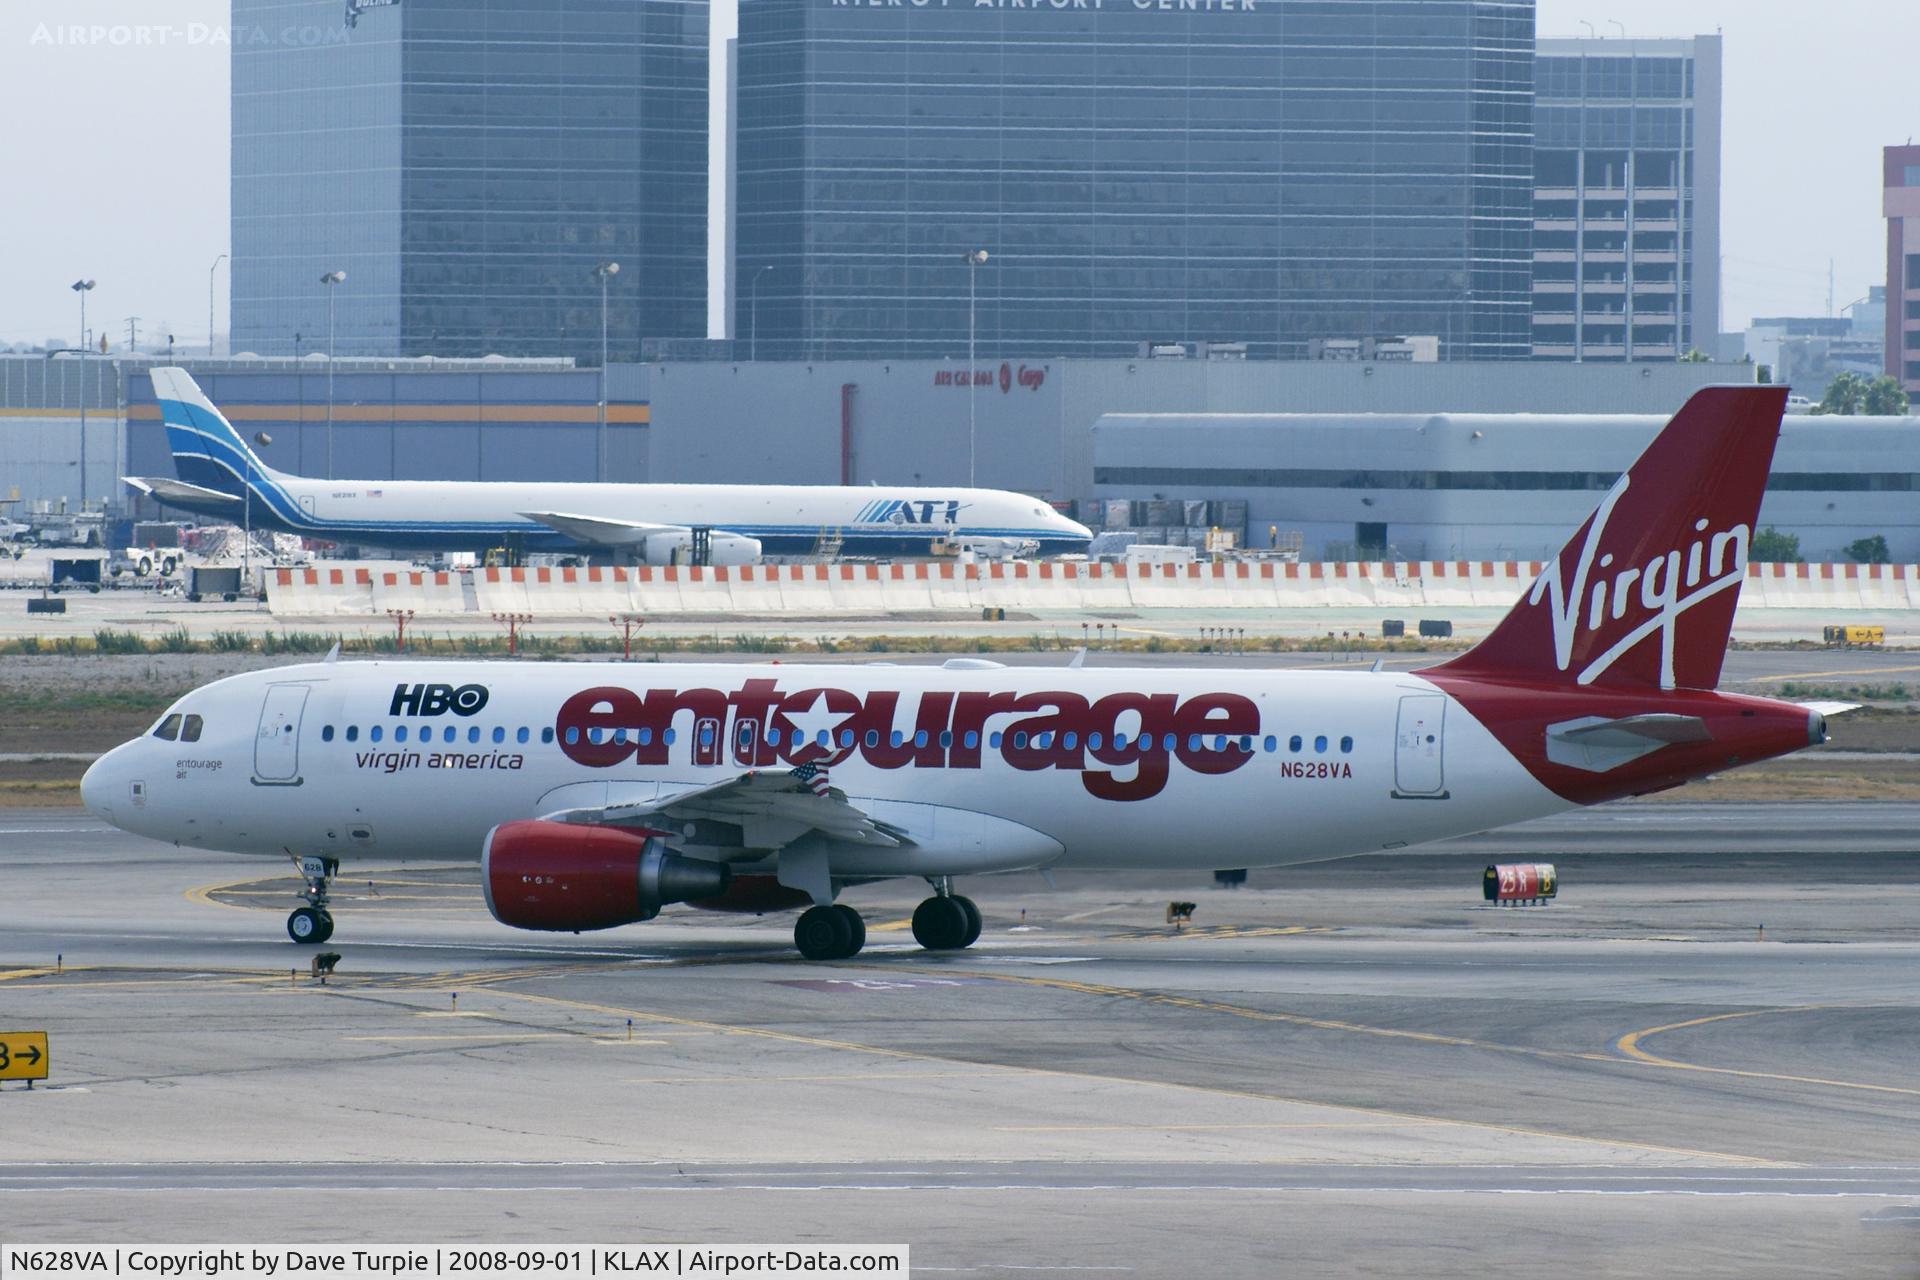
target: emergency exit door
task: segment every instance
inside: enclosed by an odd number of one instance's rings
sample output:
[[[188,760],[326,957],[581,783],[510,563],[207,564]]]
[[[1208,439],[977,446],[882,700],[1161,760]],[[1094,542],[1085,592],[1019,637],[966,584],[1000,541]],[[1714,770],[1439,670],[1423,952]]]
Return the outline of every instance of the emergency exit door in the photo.
[[[1396,740],[1394,798],[1445,799],[1444,752],[1444,720],[1447,697],[1437,694],[1406,695],[1400,699]]]

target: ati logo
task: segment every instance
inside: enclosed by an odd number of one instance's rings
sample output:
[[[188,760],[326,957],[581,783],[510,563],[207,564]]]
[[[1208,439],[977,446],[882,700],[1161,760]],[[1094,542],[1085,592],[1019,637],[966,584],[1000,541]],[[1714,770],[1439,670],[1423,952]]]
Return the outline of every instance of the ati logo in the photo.
[[[428,684],[396,685],[388,714],[395,717],[403,715],[430,717],[452,712],[463,717],[475,715],[486,706],[489,696],[487,688],[478,684],[468,684],[457,687],[441,683]]]
[[[915,500],[883,499],[868,503],[854,518],[854,524],[881,524],[953,527],[958,524],[958,513],[968,505],[956,500]]]
[[[570,696],[559,711],[555,727],[563,752],[576,763],[593,768],[670,764],[676,716],[692,719],[695,762],[719,764],[721,750],[730,750],[735,763],[753,768],[814,763],[835,766],[854,757],[877,769],[979,769],[988,751],[1017,771],[1078,771],[1085,790],[1101,800],[1147,800],[1164,789],[1175,763],[1197,774],[1220,775],[1237,771],[1253,758],[1250,739],[1261,731],[1257,704],[1242,695],[1118,692],[1093,700],[1074,692],[928,691],[913,695],[883,689],[860,694],[833,687],[783,692],[774,679],[750,679],[738,690],[595,687]]]
[[[1678,621],[1683,614],[1726,590],[1739,588],[1746,572],[1751,531],[1746,523],[1708,535],[1709,520],[1693,521],[1695,537],[1685,549],[1658,552],[1639,565],[1616,565],[1616,555],[1598,552],[1612,514],[1629,487],[1630,476],[1623,474],[1597,509],[1579,548],[1571,585],[1564,583],[1560,560],[1549,561],[1529,592],[1529,605],[1548,600],[1558,670],[1567,671],[1573,663],[1576,645],[1593,645],[1624,620],[1628,624],[1606,650],[1591,658],[1575,677],[1580,685],[1592,684],[1639,643],[1658,632],[1661,645],[1661,687],[1674,688],[1674,647]]]

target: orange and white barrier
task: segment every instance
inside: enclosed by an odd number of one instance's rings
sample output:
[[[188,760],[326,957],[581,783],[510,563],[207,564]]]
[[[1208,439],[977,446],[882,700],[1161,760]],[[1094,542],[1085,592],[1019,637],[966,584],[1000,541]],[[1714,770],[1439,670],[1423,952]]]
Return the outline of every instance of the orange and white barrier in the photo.
[[[1509,607],[1530,587],[1542,565],[1526,561],[1421,561],[1417,562],[1243,563],[1132,566],[1059,562],[791,565],[545,569],[477,569],[465,574],[357,567],[272,570],[268,580],[270,609],[279,616],[379,616],[388,609],[410,609],[420,617],[523,612],[541,618],[678,615],[788,617],[874,616],[935,611],[976,612],[983,608],[1059,611],[1118,609],[1357,609],[1397,611]],[[1742,607],[1836,611],[1920,609],[1920,565],[1751,564],[1741,597]]]

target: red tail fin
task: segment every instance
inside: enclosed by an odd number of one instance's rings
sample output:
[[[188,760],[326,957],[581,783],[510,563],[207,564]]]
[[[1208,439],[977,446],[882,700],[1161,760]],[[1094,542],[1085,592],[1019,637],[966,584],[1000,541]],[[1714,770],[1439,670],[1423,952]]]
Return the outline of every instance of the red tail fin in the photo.
[[[1783,386],[1707,387],[1694,395],[1601,501],[1599,507],[1488,638],[1439,670],[1480,677],[1511,677],[1598,686],[1712,689],[1717,683],[1787,395]]]

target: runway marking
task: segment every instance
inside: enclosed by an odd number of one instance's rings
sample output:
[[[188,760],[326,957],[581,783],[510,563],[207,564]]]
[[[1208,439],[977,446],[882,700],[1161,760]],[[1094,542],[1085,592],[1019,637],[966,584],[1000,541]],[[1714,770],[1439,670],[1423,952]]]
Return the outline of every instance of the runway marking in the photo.
[[[775,1083],[823,1083],[921,1080],[959,1078],[989,1078],[1021,1074],[1025,1068],[995,1068],[978,1070],[759,1076],[687,1076],[627,1078],[622,1083],[661,1085],[728,1085]]]
[[[1216,925],[1212,926],[1190,926],[1180,932],[1161,927],[1119,931],[1108,936],[1114,939],[1152,941],[1195,939],[1264,937],[1330,933],[1334,930],[1328,926],[1257,926]]]
[[[29,968],[4,972],[0,972],[0,982],[36,977],[53,976],[61,971],[51,968]]]
[[[879,932],[895,932],[910,929],[912,922],[910,917],[881,923],[867,924],[868,933]]]
[[[1641,1040],[1651,1036],[1717,1022],[1763,1016],[1844,1008],[1848,1006],[1813,1005],[1740,1011],[1708,1016],[1631,1032],[1616,1041],[1616,1048],[1633,1060],[1669,1069],[1888,1094],[1920,1097],[1920,1089],[1907,1088],[1813,1077],[1693,1064],[1656,1056],[1639,1047]]]
[[[1219,1131],[1252,1130],[1383,1129],[1399,1129],[1444,1124],[1449,1122],[1435,1120],[1422,1122],[1392,1121],[1289,1122],[1261,1123],[1167,1124],[1163,1125],[1147,1124],[993,1126],[993,1131],[1030,1133]]]
[[[237,886],[255,883],[260,879],[257,875],[249,877],[191,888],[182,893],[185,900],[195,905],[210,906],[239,911],[264,910],[265,908],[245,907],[230,903],[216,901],[210,896],[214,893],[230,890]]]
[[[1276,1094],[1053,1068],[1000,1066],[1001,1072],[1142,1087],[1291,1105],[1426,1124],[1449,1126],[1552,1141],[1644,1151],[1760,1167],[1795,1167],[1794,1162],[1619,1139],[1590,1137],[1486,1122],[1401,1112],[1387,1109],[1321,1102]],[[932,1054],[801,1035],[764,1028],[742,1027],[588,1002],[494,988],[489,995],[694,1028],[815,1047],[906,1060],[951,1065],[957,1060]],[[1619,1061],[1607,1055],[1553,1055],[1594,1059],[1603,1062]],[[1003,981],[1029,981],[1046,986],[1051,980],[1022,979],[1008,974]]]
[[[451,1041],[463,1042],[543,1039],[547,1038],[566,1039],[579,1037],[573,1033],[559,1032],[519,1032],[503,1031],[498,1033],[470,1033],[391,1035],[358,1035],[341,1037],[342,1041],[357,1042],[401,1042],[424,1041],[444,1042]]]
[[[1774,674],[1748,677],[1746,682],[1793,681],[1804,679],[1920,672],[1920,666],[1898,666],[1866,669],[1848,669]]]

